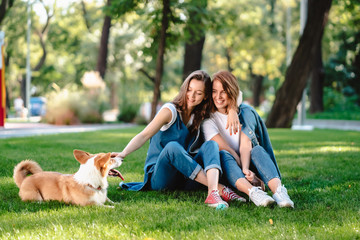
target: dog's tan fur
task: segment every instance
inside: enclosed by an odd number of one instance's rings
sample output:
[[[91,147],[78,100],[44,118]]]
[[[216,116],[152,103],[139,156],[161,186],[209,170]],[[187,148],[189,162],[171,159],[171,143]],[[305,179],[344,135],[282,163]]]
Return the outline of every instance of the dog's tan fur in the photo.
[[[77,161],[82,164],[79,170],[76,174],[65,174],[54,172],[50,172],[42,171],[41,167],[36,162],[29,160],[21,161],[14,169],[14,178],[16,185],[20,188],[19,195],[23,201],[40,201],[55,200],[83,206],[88,205],[103,205],[104,202],[108,201],[112,202],[107,197],[107,191],[106,189],[108,185],[106,179],[111,168],[120,166],[121,162],[118,164],[116,159],[111,158],[111,153],[90,154],[86,152],[78,150],[74,150],[74,155]],[[82,167],[91,159],[91,165],[93,156],[93,163],[95,167],[90,170],[92,171],[88,175],[94,177],[93,181],[86,182],[87,180],[83,178],[76,178],[75,175],[80,172]],[[91,185],[94,181],[97,185],[95,186]],[[82,171],[86,173],[86,169]],[[86,174],[82,176],[88,176]]]

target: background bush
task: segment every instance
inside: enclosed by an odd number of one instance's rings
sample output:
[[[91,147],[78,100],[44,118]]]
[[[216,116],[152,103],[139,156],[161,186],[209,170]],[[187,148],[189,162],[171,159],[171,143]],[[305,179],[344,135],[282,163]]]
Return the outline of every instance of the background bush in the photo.
[[[48,123],[59,125],[68,125],[84,123],[99,123],[103,122],[102,114],[108,107],[104,98],[105,94],[102,90],[89,90],[79,89],[75,85],[61,90],[52,92],[47,95],[47,112],[44,120]]]

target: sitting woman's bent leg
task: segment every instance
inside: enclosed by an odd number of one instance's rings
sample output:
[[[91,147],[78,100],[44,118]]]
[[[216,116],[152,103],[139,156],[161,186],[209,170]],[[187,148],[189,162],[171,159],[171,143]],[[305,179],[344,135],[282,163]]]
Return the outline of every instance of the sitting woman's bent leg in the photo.
[[[276,167],[273,161],[269,155],[265,150],[264,148],[259,145],[256,145],[251,151],[251,160],[254,165],[256,168],[259,174],[261,179],[267,184],[268,184],[270,180],[276,178],[280,179],[277,168]]]
[[[202,169],[200,165],[194,160],[192,158],[179,143],[175,142],[169,142],[164,148],[161,153],[156,163],[154,171],[151,177],[151,187],[153,190],[178,189],[182,187],[186,180],[188,178],[193,180]]]
[[[235,159],[228,151],[222,150],[221,152],[220,150],[220,155],[221,165],[224,172],[224,175],[227,180],[233,187],[237,188],[236,183],[239,179],[243,179],[242,178],[246,180],[244,175],[240,167],[237,163]]]

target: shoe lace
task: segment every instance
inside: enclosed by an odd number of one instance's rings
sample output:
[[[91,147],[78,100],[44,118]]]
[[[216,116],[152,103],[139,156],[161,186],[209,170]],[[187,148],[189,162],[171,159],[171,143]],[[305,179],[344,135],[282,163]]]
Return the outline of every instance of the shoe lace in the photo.
[[[280,197],[284,199],[284,198],[286,199],[290,198],[289,197],[287,193],[287,189],[283,186],[279,186],[276,192],[280,195]]]
[[[227,187],[225,187],[223,191],[223,194],[226,198],[231,199],[239,197],[238,196],[233,191]]]
[[[222,200],[220,196],[218,191],[216,190],[215,190],[211,193],[212,197],[217,201],[215,202],[222,202]]]
[[[249,190],[249,195],[252,196],[258,197],[262,195],[266,195],[266,193],[261,190],[261,187],[254,187]]]

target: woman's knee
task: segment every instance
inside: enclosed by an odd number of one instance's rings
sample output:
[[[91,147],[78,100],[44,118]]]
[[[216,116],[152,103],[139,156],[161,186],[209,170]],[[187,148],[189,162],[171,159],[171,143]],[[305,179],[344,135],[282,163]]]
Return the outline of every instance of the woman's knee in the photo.
[[[217,152],[219,151],[219,147],[218,143],[212,140],[208,140],[210,141],[206,141],[203,145],[202,147],[207,148],[205,149],[210,149]]]
[[[175,141],[170,141],[172,142],[167,143],[164,148],[163,151],[170,153],[171,153],[182,150],[183,148],[183,146],[179,144],[179,143]]]
[[[220,159],[222,162],[226,161],[230,161],[231,159],[231,161],[235,160],[233,156],[227,151],[226,150],[222,150],[218,153],[220,154]]]
[[[270,156],[262,146],[258,145],[254,147],[253,147],[251,151],[251,159],[256,162],[262,162],[270,160],[271,162],[271,160]]]

